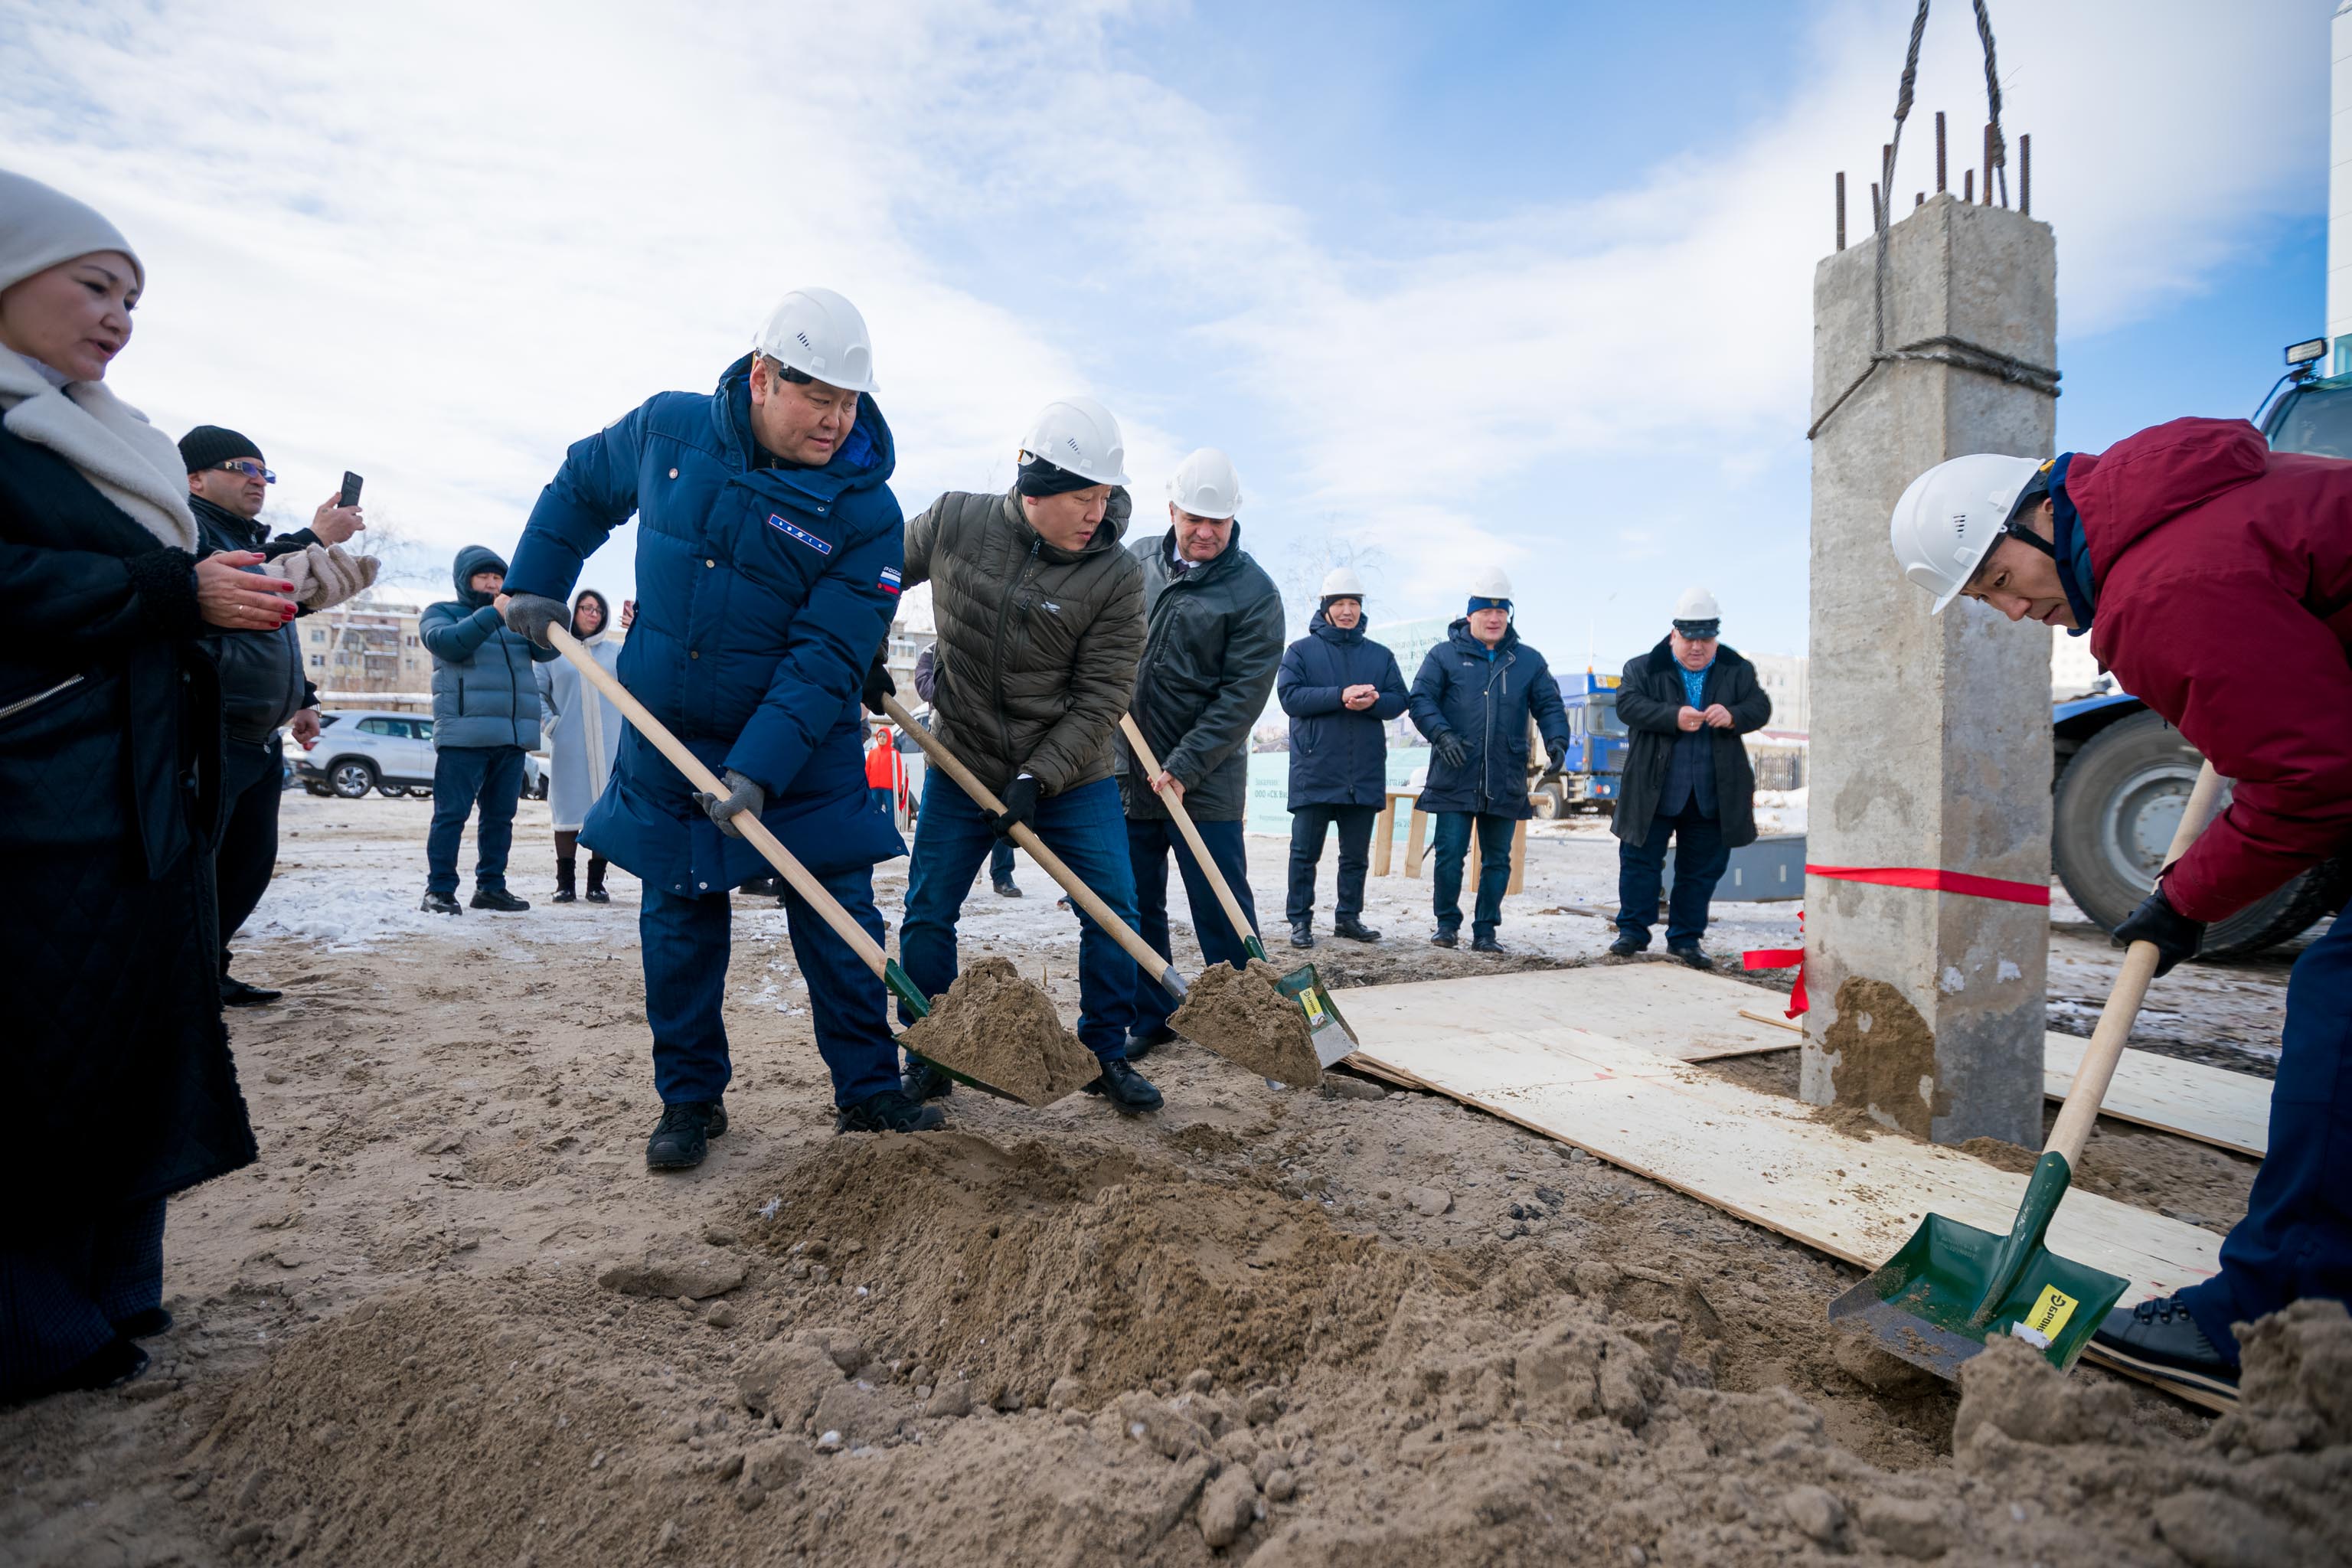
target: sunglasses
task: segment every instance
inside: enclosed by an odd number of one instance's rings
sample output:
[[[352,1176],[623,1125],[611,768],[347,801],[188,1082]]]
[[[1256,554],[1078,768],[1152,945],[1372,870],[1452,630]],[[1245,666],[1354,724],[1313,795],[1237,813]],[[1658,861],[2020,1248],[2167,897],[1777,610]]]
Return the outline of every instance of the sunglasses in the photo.
[[[236,472],[249,477],[257,477],[267,484],[276,484],[278,476],[272,471],[257,462],[242,459],[236,459],[225,462],[217,466],[221,470]]]

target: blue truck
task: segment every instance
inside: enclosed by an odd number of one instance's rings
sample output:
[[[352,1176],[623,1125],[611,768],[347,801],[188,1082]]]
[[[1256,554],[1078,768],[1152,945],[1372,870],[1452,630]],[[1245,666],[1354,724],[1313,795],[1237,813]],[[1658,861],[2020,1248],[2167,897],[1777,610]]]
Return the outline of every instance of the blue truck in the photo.
[[[1580,810],[1612,811],[1618,796],[1629,734],[1614,706],[1621,677],[1587,672],[1559,677],[1571,741],[1561,778],[1538,791],[1539,806],[1547,816],[1562,816]],[[1531,766],[1541,768],[1542,745],[1538,735],[1530,751]]]

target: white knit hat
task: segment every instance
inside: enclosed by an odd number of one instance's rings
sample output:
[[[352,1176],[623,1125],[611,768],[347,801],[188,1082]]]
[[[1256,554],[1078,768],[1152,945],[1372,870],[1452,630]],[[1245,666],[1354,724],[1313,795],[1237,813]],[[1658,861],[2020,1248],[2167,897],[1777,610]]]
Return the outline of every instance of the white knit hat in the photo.
[[[130,258],[143,289],[143,264],[115,225],[84,203],[27,176],[0,168],[0,290],[67,260],[99,252],[118,251]]]

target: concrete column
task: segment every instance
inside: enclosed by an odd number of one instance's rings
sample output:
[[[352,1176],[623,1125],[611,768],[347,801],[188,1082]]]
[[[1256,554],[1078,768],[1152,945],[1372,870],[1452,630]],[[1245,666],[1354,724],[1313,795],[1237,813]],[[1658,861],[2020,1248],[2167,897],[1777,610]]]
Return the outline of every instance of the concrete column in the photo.
[[[1944,458],[1978,451],[2047,458],[2054,438],[2054,404],[2042,393],[1947,363],[1886,363],[1822,427],[1812,444],[1811,617],[1811,768],[1807,860],[1820,866],[1939,868],[2045,886],[2051,873],[2051,633],[2015,626],[1965,600],[1932,618],[1927,595],[1899,574],[1887,544],[1891,510],[1910,479]],[[1874,1120],[1950,1144],[1981,1134],[2039,1149],[2048,922],[2046,907],[1809,876],[1805,893],[1809,1011],[1800,1090],[1810,1102],[1858,1109]],[[1891,230],[1885,344],[1895,350],[1946,337],[2042,366],[2054,365],[2054,244],[2049,226],[2000,206],[1965,204],[1948,195],[1932,197]],[[1816,268],[1813,413],[1817,419],[1866,366],[1874,345],[1874,237],[1823,259]]]

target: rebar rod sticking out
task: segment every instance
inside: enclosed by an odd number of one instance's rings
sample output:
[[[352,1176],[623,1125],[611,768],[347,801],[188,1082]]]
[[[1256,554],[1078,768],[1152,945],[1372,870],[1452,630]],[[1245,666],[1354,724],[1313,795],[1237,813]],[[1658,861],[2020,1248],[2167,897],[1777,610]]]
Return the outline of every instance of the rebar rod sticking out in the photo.
[[[1936,134],[1936,190],[1938,195],[1945,194],[1948,188],[1947,138],[1946,116],[1944,111],[1937,111],[1935,116]]]

